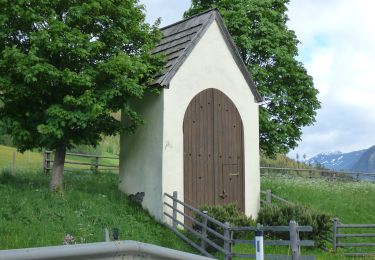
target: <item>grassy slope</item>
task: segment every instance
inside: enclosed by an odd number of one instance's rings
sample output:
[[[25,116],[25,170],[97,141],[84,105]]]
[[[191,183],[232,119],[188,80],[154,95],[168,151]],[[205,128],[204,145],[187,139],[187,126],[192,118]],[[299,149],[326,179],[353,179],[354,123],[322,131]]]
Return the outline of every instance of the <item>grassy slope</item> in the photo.
[[[112,227],[116,226],[120,228],[121,239],[132,239],[189,251],[192,250],[169,232],[155,222],[138,207],[129,206],[126,196],[118,192],[116,187],[117,179],[116,175],[75,174],[66,174],[66,190],[64,196],[48,193],[48,178],[42,175],[19,174],[15,177],[8,178],[0,177],[0,234],[0,249],[61,244],[66,233],[70,232],[74,234],[78,242],[103,241],[103,228],[107,226]],[[375,223],[375,204],[373,200],[375,193],[375,184],[360,182],[328,182],[323,179],[262,177],[262,190],[269,189],[276,194],[291,201],[299,202],[338,217],[345,223]],[[17,153],[17,169],[40,169],[42,157],[39,153],[27,152],[23,154]],[[0,171],[3,167],[10,168],[14,148],[0,146]],[[339,256],[313,249],[303,253],[315,255],[320,259],[343,259]],[[267,247],[266,252],[273,253],[288,254],[288,247]],[[238,250],[245,253],[249,252],[248,248],[238,248]]]
[[[262,190],[271,189],[272,192],[288,200],[303,203],[301,204],[308,205],[321,211],[329,213],[340,218],[343,223],[375,223],[375,204],[373,200],[375,197],[375,184],[368,182],[334,182],[323,179],[309,179],[296,177],[292,178],[278,177],[262,178]]]
[[[61,245],[67,233],[72,233],[78,243],[103,241],[103,230],[106,226],[110,228],[119,227],[121,240],[135,240],[159,245],[184,251],[193,252],[191,248],[184,243],[171,232],[162,225],[155,222],[144,210],[128,201],[127,196],[117,190],[117,175],[109,174],[65,173],[65,190],[63,195],[51,193],[48,189],[48,176],[38,173],[17,173],[16,177],[5,173],[0,175],[0,196],[1,200],[0,209],[0,249],[20,248],[53,245]]]

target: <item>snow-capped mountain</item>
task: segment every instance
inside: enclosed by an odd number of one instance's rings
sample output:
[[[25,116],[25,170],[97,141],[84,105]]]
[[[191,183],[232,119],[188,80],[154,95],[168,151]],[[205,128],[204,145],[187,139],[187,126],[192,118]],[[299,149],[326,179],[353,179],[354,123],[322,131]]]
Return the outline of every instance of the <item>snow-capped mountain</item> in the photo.
[[[359,161],[369,161],[362,158],[366,153],[366,152],[372,148],[375,150],[375,146],[371,147],[371,148],[347,153],[343,153],[338,151],[335,152],[321,153],[307,160],[306,159],[306,163],[314,165],[321,165],[328,169],[348,171],[357,171],[356,166]],[[361,168],[366,168],[363,164]],[[368,167],[367,170],[371,170]]]

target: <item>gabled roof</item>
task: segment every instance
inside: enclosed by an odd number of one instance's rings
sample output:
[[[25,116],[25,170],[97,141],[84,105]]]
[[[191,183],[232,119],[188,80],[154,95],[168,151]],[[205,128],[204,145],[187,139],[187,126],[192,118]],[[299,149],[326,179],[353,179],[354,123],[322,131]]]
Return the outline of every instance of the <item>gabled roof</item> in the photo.
[[[207,11],[170,25],[162,28],[163,37],[153,52],[154,53],[162,53],[166,55],[167,62],[163,70],[156,78],[153,84],[168,88],[171,80],[199,41],[203,36],[213,21],[217,21],[229,49],[232,55],[248,84],[256,100],[260,102],[262,99],[256,88],[251,76],[238,51],[228,31],[225,26],[222,18],[217,9],[212,9]]]

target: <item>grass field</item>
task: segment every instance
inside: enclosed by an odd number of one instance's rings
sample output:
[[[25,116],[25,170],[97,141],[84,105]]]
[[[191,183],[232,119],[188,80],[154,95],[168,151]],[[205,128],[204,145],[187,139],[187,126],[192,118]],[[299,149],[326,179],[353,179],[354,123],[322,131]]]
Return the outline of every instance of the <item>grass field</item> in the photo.
[[[0,145],[0,170],[4,168],[10,169],[12,167],[13,159],[13,153],[15,153],[16,157],[16,169],[23,169],[21,170],[30,169],[42,169],[42,153],[28,151],[22,154],[22,153],[16,151],[16,148]]]
[[[332,182],[322,178],[313,179],[294,177],[288,177],[270,177],[262,178],[262,190],[271,189],[273,193],[293,202],[298,202],[304,205],[308,205],[320,211],[325,212],[340,218],[341,222],[346,223],[375,223],[375,205],[374,201],[375,195],[375,184],[370,182],[344,182],[338,181]]]
[[[135,240],[167,247],[189,252],[194,252],[192,249],[162,225],[154,221],[152,217],[139,206],[129,202],[126,195],[117,190],[117,175],[108,173],[104,174],[70,173],[65,173],[65,187],[64,194],[51,193],[48,188],[48,176],[37,172],[18,172],[14,177],[7,170],[0,174],[0,249],[22,248],[55,245],[61,245],[66,234],[73,234],[77,243],[94,242],[103,241],[103,231],[105,227],[111,228],[118,227],[120,232],[120,240]]]
[[[261,184],[262,190],[271,189],[272,193],[290,201],[311,207],[321,212],[326,213],[339,218],[342,223],[355,224],[375,223],[375,205],[374,201],[375,195],[375,184],[368,182],[353,182],[329,181],[323,178],[312,179],[300,177],[292,176],[287,177],[278,175],[270,175],[266,177],[262,177]],[[320,250],[305,250],[307,254],[311,254],[315,255],[320,259],[344,259],[339,253],[348,252],[375,252],[375,248],[359,248],[355,249],[339,249],[337,255],[330,253],[326,253]],[[358,238],[348,240],[347,238],[345,242],[370,242],[375,243],[375,239]],[[375,230],[345,230],[345,233],[356,233],[360,232],[375,233]],[[327,249],[332,251],[332,248]]]

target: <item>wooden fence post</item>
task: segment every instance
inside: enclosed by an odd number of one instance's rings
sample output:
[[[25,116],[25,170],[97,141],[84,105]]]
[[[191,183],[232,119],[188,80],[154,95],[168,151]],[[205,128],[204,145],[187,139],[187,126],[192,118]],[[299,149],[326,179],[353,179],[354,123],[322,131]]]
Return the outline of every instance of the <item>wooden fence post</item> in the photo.
[[[49,151],[44,151],[44,172],[47,173],[50,171],[50,166],[51,166],[50,162],[51,154]]]
[[[104,240],[105,242],[109,242],[110,240],[109,232],[108,228],[105,228],[104,231]]]
[[[272,202],[271,190],[267,189],[269,190],[266,190],[266,206],[270,206]]]
[[[99,162],[99,157],[97,156],[95,156],[95,160],[94,171],[97,172],[98,172]]]
[[[173,217],[173,229],[177,229],[177,220],[176,222],[177,216],[177,191],[174,191],[173,194],[173,215],[172,213]]]
[[[12,165],[12,174],[15,175],[16,169],[16,153],[14,150],[13,154]]]
[[[45,164],[46,158],[45,159],[46,154],[45,156],[45,150],[43,150],[42,155],[43,156],[42,163],[42,170],[45,174],[45,166],[46,168]]]
[[[338,240],[337,238],[338,230],[337,225],[338,227],[339,220],[338,218],[334,218],[333,221],[333,231],[332,229],[333,237],[333,249],[336,253],[337,249],[337,244]]]
[[[224,236],[226,240],[224,242],[224,249],[225,253],[224,256],[224,260],[231,260],[231,247],[230,224],[227,222],[223,223],[225,224],[224,232]]]
[[[298,244],[299,240],[299,236],[297,230],[297,223],[294,221],[290,221],[289,226],[290,238],[290,242],[292,253],[292,260],[299,260],[300,258],[299,246]]]
[[[206,217],[208,213],[207,211],[203,211],[202,213],[206,216],[202,218],[204,219],[203,220],[202,235],[203,238],[207,238],[207,217]],[[206,243],[204,239],[201,239],[201,248],[205,250],[206,250]]]

